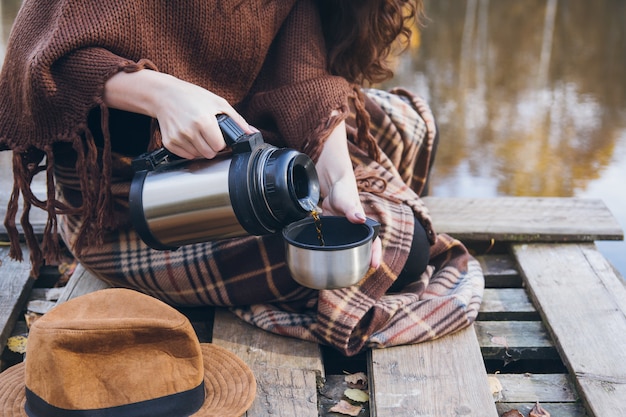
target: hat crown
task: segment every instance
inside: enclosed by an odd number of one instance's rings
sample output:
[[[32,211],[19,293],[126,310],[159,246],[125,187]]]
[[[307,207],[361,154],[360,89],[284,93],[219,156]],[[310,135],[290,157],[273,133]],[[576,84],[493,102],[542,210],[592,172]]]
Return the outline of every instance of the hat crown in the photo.
[[[149,296],[127,289],[105,289],[76,298],[58,306],[36,321],[30,330],[26,356],[25,384],[27,389],[51,406],[66,410],[89,410],[123,406],[186,392],[197,388],[202,384],[204,375],[202,351],[194,330],[186,317],[174,309]]]

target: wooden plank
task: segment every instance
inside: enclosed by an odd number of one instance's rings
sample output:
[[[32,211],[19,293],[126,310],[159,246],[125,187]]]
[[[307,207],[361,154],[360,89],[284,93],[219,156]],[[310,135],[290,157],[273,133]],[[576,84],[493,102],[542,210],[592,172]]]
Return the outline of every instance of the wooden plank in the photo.
[[[561,374],[496,374],[490,376],[497,379],[500,383],[502,388],[498,395],[497,401],[513,403],[517,402],[536,403],[534,402],[547,403],[552,403],[577,402],[579,398],[571,378],[569,375]]]
[[[55,287],[53,288],[33,288],[30,293],[29,301],[36,300],[57,301],[62,295],[65,290],[65,287]]]
[[[537,402],[553,417],[583,417],[587,415],[581,403],[570,375],[562,374],[500,374],[489,375],[499,381],[502,390],[494,394],[496,401],[496,407],[500,415],[511,410],[518,410],[523,416],[528,416],[530,411]]]
[[[476,256],[476,259],[480,262],[485,278],[485,286],[488,288],[510,288],[508,287],[518,288],[522,286],[522,281],[513,257],[509,254],[488,254]]]
[[[476,256],[476,258],[480,263],[485,275],[502,276],[519,276],[519,274],[515,260],[510,254],[486,254]]]
[[[28,261],[20,262],[13,260],[9,257],[9,248],[5,246],[0,246],[0,264],[1,268],[0,277],[0,351],[3,349],[19,317],[19,315],[28,299],[29,294],[34,282],[34,277],[30,277],[30,264]],[[29,255],[27,250],[23,247],[26,260]]]
[[[52,301],[44,300],[32,300],[27,303],[26,307],[27,311],[38,314],[42,315],[46,313],[56,305],[56,302]]]
[[[435,230],[449,234],[462,240],[486,240],[526,242],[548,241],[552,242],[610,240],[622,240],[624,236],[622,228],[601,199],[568,198],[502,197],[480,199],[470,198],[448,198],[424,197],[424,201],[432,216]]]
[[[324,373],[320,350],[317,344],[297,339],[288,338],[273,334],[252,326],[239,319],[225,309],[216,309],[213,330],[213,342],[235,353],[250,366],[257,380],[257,396],[246,416],[250,417],[275,415],[282,416],[318,417],[317,386],[322,384]]]
[[[539,320],[539,315],[523,288],[501,288],[497,289],[487,288],[484,290],[483,299],[480,308],[478,318],[479,321],[492,320],[506,321],[507,320],[517,321],[524,320]]]
[[[620,225],[601,199],[574,198],[506,197],[484,198],[469,198],[435,197],[428,196],[423,198],[432,216],[435,230],[449,234],[462,240],[495,241],[530,242],[551,242],[613,240],[623,240],[624,234]],[[42,232],[45,218],[45,211],[33,208],[31,221],[37,234]],[[4,218],[9,192],[0,193],[0,217]],[[4,227],[0,224],[0,238],[7,235]]]
[[[557,360],[559,356],[544,325],[539,321],[476,321],[475,327],[482,354],[485,359],[498,359],[508,362],[523,359],[534,359]]]
[[[439,416],[469,415],[487,417],[498,416],[489,386],[484,364],[473,326],[433,341],[413,345],[371,350],[368,356],[368,372],[370,379],[370,408],[372,417]]]
[[[513,245],[513,252],[519,261],[522,275],[528,286],[529,292],[546,323],[564,362],[575,379],[576,385],[590,415],[596,417],[612,417],[626,414],[626,326],[626,289],[607,260],[599,253],[594,244],[564,244],[560,245],[538,244]]]

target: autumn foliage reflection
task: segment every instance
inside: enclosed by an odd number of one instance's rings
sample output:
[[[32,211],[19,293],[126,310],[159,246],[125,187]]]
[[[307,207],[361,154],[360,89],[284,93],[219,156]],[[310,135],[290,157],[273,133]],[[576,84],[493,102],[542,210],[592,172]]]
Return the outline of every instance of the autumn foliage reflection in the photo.
[[[389,84],[403,84],[427,97],[438,117],[442,138],[435,168],[434,189],[449,177],[465,173],[470,176],[488,178],[495,182],[498,195],[527,196],[572,196],[576,190],[584,189],[589,181],[598,177],[614,156],[616,143],[626,128],[626,84],[623,79],[626,72],[626,3],[618,0],[606,0],[590,3],[585,1],[529,0],[522,2],[511,0],[470,0],[463,2],[455,0],[431,0],[425,2],[429,21],[412,47],[397,63],[396,76]]]

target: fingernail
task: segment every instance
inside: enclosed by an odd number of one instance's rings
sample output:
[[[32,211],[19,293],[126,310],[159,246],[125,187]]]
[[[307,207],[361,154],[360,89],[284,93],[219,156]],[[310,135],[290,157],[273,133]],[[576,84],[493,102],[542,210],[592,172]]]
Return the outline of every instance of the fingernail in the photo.
[[[355,215],[358,219],[362,220],[366,220],[366,218],[364,214],[359,212],[356,212]]]

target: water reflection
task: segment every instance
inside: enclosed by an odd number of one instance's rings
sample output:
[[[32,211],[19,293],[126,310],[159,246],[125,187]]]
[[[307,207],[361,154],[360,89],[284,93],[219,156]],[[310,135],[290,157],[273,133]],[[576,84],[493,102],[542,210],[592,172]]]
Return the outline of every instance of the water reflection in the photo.
[[[617,178],[626,179],[626,82],[626,2],[618,0],[585,1],[529,0],[522,2],[511,0],[466,0],[426,0],[426,8],[430,21],[421,34],[419,48],[412,48],[399,60],[395,79],[390,83],[408,86],[426,96],[438,117],[442,138],[433,179],[433,194],[448,196],[581,196],[602,198],[622,224],[626,227],[626,198]],[[612,262],[626,275],[626,245],[620,242],[599,245]]]
[[[626,193],[622,191],[626,173],[626,54],[626,2],[619,0],[526,0],[522,2],[515,0],[425,0],[430,21],[419,37],[419,47],[412,48],[400,58],[395,79],[388,84],[402,84],[427,97],[437,115],[442,137],[435,167],[432,191],[434,195],[487,197],[502,195],[525,196],[578,196],[602,198],[626,229]],[[0,0],[0,65],[3,58],[9,32],[21,0]],[[626,277],[626,243],[600,242],[599,247]]]

